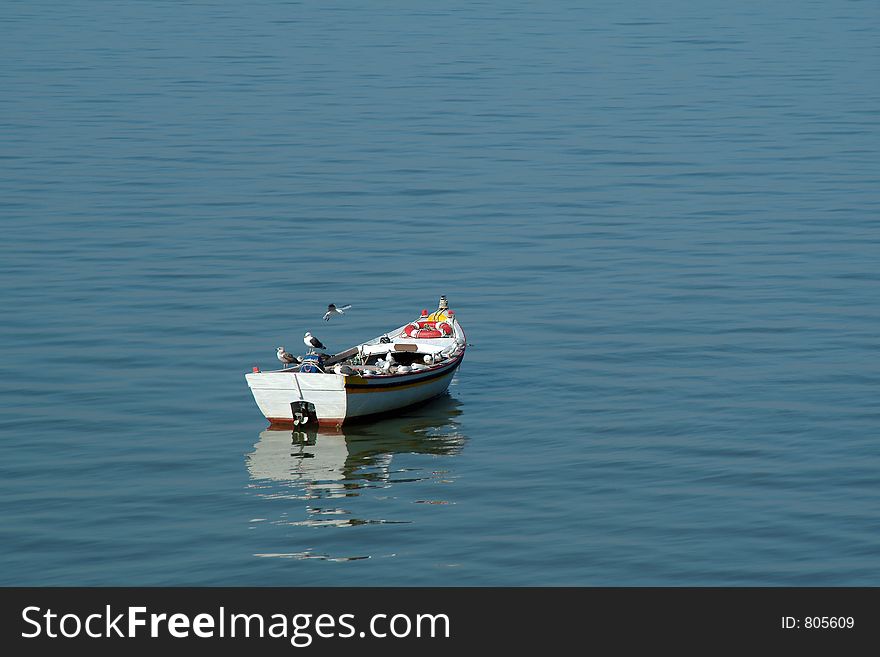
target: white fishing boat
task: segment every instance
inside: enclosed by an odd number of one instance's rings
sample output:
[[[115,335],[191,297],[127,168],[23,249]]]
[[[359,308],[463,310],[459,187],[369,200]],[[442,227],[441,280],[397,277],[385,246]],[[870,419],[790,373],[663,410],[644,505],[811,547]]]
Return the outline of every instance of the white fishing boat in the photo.
[[[339,427],[346,421],[385,414],[432,399],[446,392],[455,372],[461,363],[467,347],[466,336],[453,310],[449,309],[445,296],[441,298],[437,311],[429,314],[426,310],[415,320],[375,338],[334,355],[317,354],[312,350],[290,367],[269,371],[255,370],[246,374],[247,382],[261,411],[271,424],[297,426],[312,423],[322,426]]]

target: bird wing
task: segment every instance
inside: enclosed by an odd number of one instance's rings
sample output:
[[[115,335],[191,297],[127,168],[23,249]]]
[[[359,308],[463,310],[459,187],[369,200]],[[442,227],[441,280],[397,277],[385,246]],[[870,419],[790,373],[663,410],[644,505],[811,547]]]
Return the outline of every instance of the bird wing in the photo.
[[[329,321],[330,317],[331,317],[332,311],[329,311],[329,310],[324,314],[323,318],[325,321]]]
[[[341,312],[349,309],[353,306],[351,305],[346,305],[336,309],[337,311]]]
[[[311,344],[317,348],[324,349],[325,347],[321,342],[321,341],[316,338],[312,337],[313,343]]]

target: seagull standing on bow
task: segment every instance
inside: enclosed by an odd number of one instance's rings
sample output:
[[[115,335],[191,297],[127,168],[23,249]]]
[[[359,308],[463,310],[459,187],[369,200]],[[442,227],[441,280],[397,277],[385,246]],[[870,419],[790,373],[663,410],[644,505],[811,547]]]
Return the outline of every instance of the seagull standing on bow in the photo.
[[[282,363],[285,368],[290,364],[296,361],[296,359],[293,355],[288,352],[286,352],[283,346],[277,347],[277,353],[276,353],[278,360]]]
[[[327,312],[324,314],[323,319],[328,322],[332,316],[336,314],[344,315],[344,311],[349,309],[353,306],[347,305],[340,307],[338,307],[331,303],[328,306]]]
[[[303,340],[305,345],[309,347],[312,352],[317,349],[323,350],[327,348],[315,337],[309,332],[306,332]]]

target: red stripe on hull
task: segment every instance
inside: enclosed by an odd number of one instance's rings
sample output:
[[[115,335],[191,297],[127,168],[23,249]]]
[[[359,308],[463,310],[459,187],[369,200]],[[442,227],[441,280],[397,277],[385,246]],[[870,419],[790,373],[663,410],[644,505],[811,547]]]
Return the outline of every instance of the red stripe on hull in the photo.
[[[290,427],[295,426],[293,418],[267,418],[271,426]],[[344,418],[318,419],[318,425],[322,427],[337,427],[342,425]],[[310,425],[297,425],[305,428]]]

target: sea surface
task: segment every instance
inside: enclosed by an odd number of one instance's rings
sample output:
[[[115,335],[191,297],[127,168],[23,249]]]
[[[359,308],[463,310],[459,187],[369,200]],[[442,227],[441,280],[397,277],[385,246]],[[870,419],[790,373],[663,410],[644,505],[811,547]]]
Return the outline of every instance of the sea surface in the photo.
[[[0,585],[568,585],[773,586],[880,585],[880,7],[873,1],[756,2],[549,2],[7,1],[0,22]],[[472,343],[447,396],[391,419],[344,428],[342,435],[268,431],[243,378],[252,367],[274,368],[277,345],[302,354],[305,330],[338,351],[432,310],[445,293]],[[320,321],[329,302],[354,305],[343,317]]]

